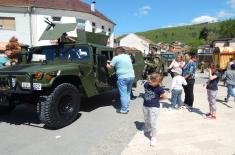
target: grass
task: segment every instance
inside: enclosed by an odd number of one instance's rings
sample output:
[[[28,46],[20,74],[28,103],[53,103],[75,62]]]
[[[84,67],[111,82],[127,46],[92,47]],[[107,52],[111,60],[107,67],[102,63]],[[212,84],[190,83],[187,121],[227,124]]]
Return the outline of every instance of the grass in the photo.
[[[141,35],[148,39],[149,39],[155,42],[166,42],[170,43],[175,41],[179,41],[193,47],[197,47],[202,44],[205,44],[200,40],[199,39],[200,31],[205,27],[209,29],[209,31],[213,32],[215,34],[215,38],[219,36],[220,23],[218,22],[216,23],[208,23],[193,25],[184,26],[168,28],[165,28],[153,30],[142,32],[138,32],[135,34],[140,35]]]

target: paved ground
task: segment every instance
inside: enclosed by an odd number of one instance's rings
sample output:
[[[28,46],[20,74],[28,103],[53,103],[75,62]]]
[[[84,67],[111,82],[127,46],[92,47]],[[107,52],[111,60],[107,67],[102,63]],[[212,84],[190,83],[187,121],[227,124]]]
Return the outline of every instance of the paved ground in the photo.
[[[218,111],[217,116],[217,120],[208,120],[203,118],[202,114],[208,112],[208,107],[206,91],[203,85],[205,82],[205,75],[199,74],[197,76],[197,82],[195,86],[195,97],[194,108],[193,112],[189,112],[185,109],[186,110],[172,111],[166,111],[165,106],[168,106],[169,101],[164,101],[163,107],[159,116],[158,123],[158,129],[157,144],[154,148],[149,146],[149,139],[139,132],[135,136],[122,153],[122,155],[156,155],[154,154],[163,155],[199,155],[197,154],[206,155],[212,155],[216,154],[223,155],[235,155],[235,103],[233,100],[226,103],[222,101],[226,93],[226,88],[222,86],[219,87],[219,91],[217,97],[217,105]],[[143,124],[142,119],[139,120],[140,128]],[[168,80],[164,82],[167,83]]]
[[[221,102],[225,94],[225,88],[221,86],[218,96],[218,119],[215,121],[203,120],[201,113],[207,112],[208,107],[205,90],[202,86],[206,82],[205,75],[198,74],[195,89],[196,99],[194,112],[183,111],[165,112],[165,108],[162,109],[158,122],[159,123],[158,140],[156,148],[150,147],[148,139],[137,132],[143,126],[142,105],[142,99],[138,98],[131,102],[131,112],[127,115],[120,115],[115,112],[118,105],[118,96],[116,92],[111,92],[88,100],[84,100],[79,118],[71,125],[59,130],[50,130],[43,128],[36,116],[34,107],[24,105],[17,108],[11,115],[0,117],[0,155],[29,155],[33,154],[56,155],[91,155],[95,154],[100,155],[118,155],[122,153],[124,155],[135,155],[142,154],[149,155],[161,154],[165,155],[172,154],[229,154],[227,155],[235,154],[235,105],[232,101],[227,104]],[[143,92],[143,87],[140,82],[138,89],[134,91],[135,96]],[[170,78],[166,78],[164,82],[168,88],[170,84]],[[169,105],[166,102],[165,106]]]
[[[131,105],[131,112],[127,115],[116,114],[116,109],[118,105],[118,94],[114,91],[88,100],[84,100],[79,118],[71,125],[59,130],[46,130],[37,118],[34,107],[24,105],[19,107],[10,115],[0,117],[0,135],[1,139],[0,144],[0,155],[54,155],[91,155],[95,154],[100,155],[106,154],[119,155],[128,144],[136,133],[136,125],[133,123],[137,120],[141,120],[142,115],[140,115],[141,100],[138,100]],[[139,92],[133,92],[137,94]]]

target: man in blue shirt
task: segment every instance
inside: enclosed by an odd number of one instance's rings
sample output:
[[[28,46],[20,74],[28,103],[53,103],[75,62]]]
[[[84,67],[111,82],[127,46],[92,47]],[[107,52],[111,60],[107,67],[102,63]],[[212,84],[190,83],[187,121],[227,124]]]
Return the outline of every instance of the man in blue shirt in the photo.
[[[133,83],[135,77],[132,62],[130,56],[126,54],[124,48],[120,47],[117,47],[115,50],[115,57],[113,57],[112,62],[108,61],[107,66],[108,70],[109,69],[115,68],[117,77],[118,77],[117,83],[118,89],[120,94],[121,106],[120,110],[117,111],[118,113],[127,114],[129,110],[130,95],[132,87],[132,83]]]
[[[185,55],[186,63],[182,70],[182,76],[186,79],[187,83],[187,85],[185,86],[183,86],[185,94],[185,98],[184,102],[185,106],[187,106],[189,111],[193,111],[192,110],[194,99],[194,92],[193,92],[195,81],[196,65],[197,58],[195,54],[190,53],[186,53]]]

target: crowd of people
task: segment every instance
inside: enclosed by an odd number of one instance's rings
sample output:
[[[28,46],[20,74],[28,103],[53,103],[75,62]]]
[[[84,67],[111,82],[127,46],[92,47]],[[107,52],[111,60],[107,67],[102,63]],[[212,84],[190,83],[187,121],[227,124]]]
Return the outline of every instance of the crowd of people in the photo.
[[[9,41],[8,43],[3,50],[4,51],[5,51],[4,53],[0,53],[0,68],[4,67],[5,66],[9,66],[14,65],[16,64],[18,60],[17,59],[17,54],[21,52],[21,46],[16,37],[12,37]]]
[[[169,67],[170,69],[170,74],[172,78],[171,91],[171,95],[170,99],[171,105],[169,109],[187,109],[191,112],[193,109],[194,97],[194,93],[195,75],[197,67],[196,63],[197,61],[197,56],[192,53],[187,53],[182,56],[177,56],[175,60],[171,64]],[[148,75],[147,82],[145,82],[144,87],[145,92],[143,96],[143,105],[144,127],[143,131],[150,139],[150,145],[153,146],[157,143],[156,142],[157,118],[159,113],[160,105],[160,100],[169,98],[169,93],[161,86],[163,78],[159,73],[153,73]],[[117,112],[123,114],[127,114],[129,110],[130,97],[132,84],[135,76],[130,56],[126,54],[124,49],[120,47],[115,49],[116,56],[112,60],[107,62],[107,68],[110,69],[115,68],[118,78],[117,84],[120,95],[121,107]],[[216,119],[216,97],[218,90],[218,83],[221,78],[226,80],[227,86],[227,96],[224,101],[227,102],[231,96],[234,97],[235,102],[235,95],[233,91],[235,84],[235,63],[231,62],[229,68],[222,77],[220,72],[218,70],[218,66],[214,64],[209,65],[207,70],[208,72],[208,80],[206,88],[209,106],[209,112],[205,114],[205,118],[210,119]],[[182,100],[182,96],[183,90],[185,95],[183,102]]]

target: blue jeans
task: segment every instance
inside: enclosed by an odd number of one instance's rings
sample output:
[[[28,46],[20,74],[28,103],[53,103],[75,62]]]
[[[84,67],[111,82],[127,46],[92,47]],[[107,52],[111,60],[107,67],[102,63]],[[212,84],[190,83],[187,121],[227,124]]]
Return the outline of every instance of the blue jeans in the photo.
[[[121,78],[117,80],[117,84],[120,96],[121,105],[120,112],[127,112],[129,109],[130,95],[132,87],[132,86],[134,79],[135,78],[132,77],[128,78]]]
[[[178,90],[174,89],[172,91],[171,101],[172,107],[176,107],[177,104],[179,108],[180,106],[181,108],[182,102],[181,98],[182,92],[182,90]]]
[[[235,85],[227,84],[227,100],[228,100],[230,96],[235,97],[235,95],[233,91],[234,86]]]

